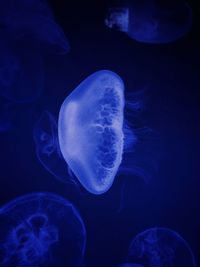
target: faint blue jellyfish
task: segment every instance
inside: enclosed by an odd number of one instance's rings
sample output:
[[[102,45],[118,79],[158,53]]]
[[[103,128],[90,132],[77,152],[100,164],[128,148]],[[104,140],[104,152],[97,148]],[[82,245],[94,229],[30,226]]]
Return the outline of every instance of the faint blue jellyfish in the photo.
[[[16,3],[14,1],[10,1],[3,3],[1,3],[2,7],[2,11],[1,18],[4,28],[8,31],[18,40],[24,39],[30,42],[32,46],[36,46],[40,51],[53,53],[58,54],[63,54],[68,53],[70,48],[69,43],[61,27],[56,23],[53,15],[49,7],[45,1],[23,1],[21,0]]]
[[[80,266],[82,262],[85,250],[86,234],[85,228],[82,220],[78,212],[71,203],[59,196],[49,193],[33,193],[16,199],[3,206],[0,211],[0,266],[5,267],[9,267],[13,266],[17,267],[40,266],[64,267],[68,266],[71,267]]]
[[[115,7],[109,8],[106,15],[105,22],[106,26],[126,33],[131,38],[136,40],[140,42],[149,43],[165,43],[172,42],[180,38],[186,34],[191,27],[192,23],[192,11],[188,4],[184,0],[172,1],[174,0],[167,1],[145,0],[142,1],[138,0],[130,1],[121,2]]]
[[[37,99],[40,95],[43,89],[44,83],[44,77],[43,66],[41,58],[38,54],[31,50],[13,48],[9,42],[10,41],[5,39],[0,41],[0,94],[4,97],[11,101],[18,103],[22,103],[31,102]]]
[[[137,142],[138,137],[129,124],[131,125],[127,120],[128,116],[124,118],[124,108],[136,116],[137,111],[140,107],[141,103],[138,101],[137,97],[131,102],[127,100],[125,104],[124,89],[124,84],[122,80],[118,75],[111,71],[103,70],[94,73],[87,78],[77,87],[73,91],[64,101],[60,109],[58,125],[58,135],[60,148],[64,158],[74,174],[78,179],[85,189],[94,194],[101,194],[109,190],[118,171],[134,173],[144,176],[142,169],[136,166],[134,160],[134,146]],[[122,162],[122,158],[126,155],[127,154],[131,160],[126,160]]]
[[[29,29],[28,33],[27,30],[22,28],[19,31],[20,37],[23,37],[22,36],[27,39],[29,38],[32,43],[32,44],[36,44],[41,51],[42,48],[42,51],[57,54],[65,54],[69,52],[70,48],[69,42],[63,31],[59,25],[52,19],[48,18],[44,16],[33,16],[32,18],[28,18],[28,20],[25,24],[27,28],[27,23]]]
[[[192,251],[188,243],[176,232],[167,228],[155,227],[156,228],[151,228],[139,234],[135,237],[131,243],[129,250],[129,257],[128,255],[129,262],[137,262],[144,265],[146,267],[195,267],[196,265],[194,256]]]
[[[129,9],[125,7],[117,7],[115,8],[109,8],[107,12],[105,20],[105,24],[110,28],[123,32],[127,33],[129,28]]]
[[[36,123],[34,127],[33,136],[35,144],[36,154],[38,159],[45,169],[58,179],[63,182],[69,183],[72,179],[68,179],[69,175],[72,176],[72,175],[60,151],[58,140],[58,132],[56,119],[54,117],[50,112],[44,111]]]

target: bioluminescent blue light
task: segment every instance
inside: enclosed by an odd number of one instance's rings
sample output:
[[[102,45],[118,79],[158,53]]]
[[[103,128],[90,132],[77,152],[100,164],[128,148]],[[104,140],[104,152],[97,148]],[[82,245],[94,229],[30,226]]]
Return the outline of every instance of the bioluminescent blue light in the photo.
[[[17,40],[25,39],[26,41],[30,41],[32,46],[37,45],[37,49],[44,52],[48,52],[56,54],[63,54],[68,53],[70,48],[69,43],[61,27],[56,23],[53,15],[46,1],[28,1],[20,0],[16,3],[13,1],[8,0],[0,3],[0,8],[2,9],[0,12],[0,20],[2,25],[4,29],[11,33],[15,38]]]
[[[191,26],[192,22],[192,11],[188,4],[184,0],[174,1],[173,0],[167,1],[145,0],[141,1],[136,0],[132,1],[126,1],[118,5],[117,7],[109,8],[105,20],[105,24],[110,28],[116,29],[125,32],[131,38],[140,42],[149,43],[165,43],[172,42],[180,38],[186,34],[189,30]]]
[[[125,106],[129,111],[129,115],[136,111],[141,104],[138,101],[137,97],[125,100],[124,91],[124,84],[122,80],[116,73],[106,70],[102,70],[94,73],[87,78],[77,87],[73,91],[65,100],[60,109],[58,125],[58,135],[60,148],[64,158],[72,171],[86,190],[94,194],[101,194],[109,190],[118,171],[145,176],[137,165],[133,155],[135,149],[134,145],[137,141],[138,137],[130,126],[126,116],[124,118],[124,110]],[[127,152],[129,160],[124,160],[122,166],[123,152]]]
[[[11,101],[18,103],[23,103],[35,101],[40,95],[43,90],[44,82],[44,73],[42,61],[40,56],[36,53],[30,49],[14,48],[12,45],[12,39],[6,40],[4,39],[5,35],[0,43],[0,95],[1,95]]]
[[[132,241],[129,250],[129,262],[139,263],[142,264],[146,267],[163,267],[167,266],[180,267],[196,267],[194,256],[192,251],[188,243],[176,232],[172,230],[167,228],[155,227],[156,228],[151,228],[143,232],[138,234]]]
[[[41,115],[39,119],[34,126],[33,135],[34,140],[35,144],[36,154],[38,159],[45,169],[49,172],[55,177],[63,182],[69,182],[69,170],[67,165],[60,151],[58,140],[58,132],[56,119],[54,117],[50,112],[44,111]]]
[[[0,266],[5,267],[25,267],[34,266],[71,267],[78,267],[82,262],[85,248],[86,236],[85,228],[82,220],[78,212],[70,202],[57,195],[49,193],[33,193],[16,199],[10,202],[1,208],[0,213]]]

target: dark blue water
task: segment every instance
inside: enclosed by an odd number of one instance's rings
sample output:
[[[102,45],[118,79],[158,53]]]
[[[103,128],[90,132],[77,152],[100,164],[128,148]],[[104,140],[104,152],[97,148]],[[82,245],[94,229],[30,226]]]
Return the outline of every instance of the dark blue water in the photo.
[[[71,49],[69,53],[60,55],[52,53],[46,53],[40,49],[40,45],[33,47],[33,42],[28,42],[31,48],[41,56],[45,74],[43,91],[38,99],[28,103],[13,104],[12,128],[0,134],[1,159],[0,170],[1,174],[0,183],[0,201],[1,205],[19,196],[34,192],[50,192],[58,194],[67,199],[77,207],[86,226],[87,236],[85,263],[92,267],[104,266],[113,267],[125,261],[131,240],[140,232],[155,226],[166,227],[178,232],[190,245],[194,253],[198,266],[200,258],[200,227],[199,205],[200,199],[200,163],[199,159],[200,143],[200,74],[199,70],[200,54],[199,20],[200,14],[197,3],[191,1],[190,5],[193,10],[193,24],[189,33],[175,42],[167,44],[147,44],[134,41],[124,34],[106,28],[102,22],[109,1],[78,2],[58,1],[51,0],[50,4],[56,19],[69,40]],[[62,102],[66,97],[81,81],[94,72],[103,69],[110,69],[122,77],[128,92],[146,89],[146,106],[140,118],[144,126],[154,129],[158,136],[151,143],[156,163],[156,171],[153,171],[150,179],[147,184],[141,177],[120,175],[116,177],[114,184],[108,192],[98,196],[88,193],[79,185],[65,184],[56,179],[41,165],[36,156],[33,135],[33,127],[43,111],[48,110],[57,118]],[[24,40],[22,43],[11,43],[17,49],[20,45],[20,53],[28,54],[28,46]],[[151,156],[147,156],[144,160],[150,160]]]

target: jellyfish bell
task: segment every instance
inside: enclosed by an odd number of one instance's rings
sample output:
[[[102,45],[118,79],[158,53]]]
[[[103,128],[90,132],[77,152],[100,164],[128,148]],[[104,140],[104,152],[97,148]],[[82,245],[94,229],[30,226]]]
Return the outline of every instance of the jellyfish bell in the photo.
[[[44,16],[35,16],[30,19],[29,17],[28,25],[29,23],[28,32],[24,31],[24,36],[27,40],[28,37],[32,42],[36,44],[38,48],[39,49],[45,53],[48,52],[48,53],[57,54],[66,54],[69,52],[70,48],[69,42],[64,32],[60,26],[52,19],[48,18]],[[23,35],[23,30],[20,30],[22,33]]]
[[[6,267],[15,266],[41,266],[63,267],[67,266],[72,267],[79,267],[82,263],[85,249],[86,233],[84,224],[76,208],[68,201],[57,195],[49,193],[33,193],[15,199],[1,208],[0,213],[0,266]]]
[[[123,173],[137,174],[145,176],[142,172],[142,168],[138,167],[133,155],[136,143],[140,134],[134,133],[134,129],[124,115],[126,109],[130,111],[130,118],[135,112],[135,116],[141,104],[138,100],[137,96],[130,101],[125,99],[124,90],[124,84],[121,78],[114,72],[107,70],[102,70],[94,73],[87,78],[77,87],[73,91],[64,101],[59,112],[58,129],[58,136],[60,148],[62,154],[69,167],[82,185],[86,190],[94,194],[101,194],[107,192],[112,185],[118,172]],[[125,153],[129,153],[130,161],[123,160]]]
[[[69,52],[70,48],[68,39],[66,37],[64,32],[61,27],[57,24],[53,15],[48,5],[45,1],[21,1],[21,0],[17,2],[17,4],[12,1],[6,1],[6,3],[0,5],[1,10],[0,11],[1,18],[3,27],[17,40],[24,40],[28,45],[32,47],[36,47],[39,52],[57,54],[65,54]]]
[[[16,41],[20,41],[25,43],[29,46],[34,47],[41,54],[54,54],[61,55],[66,54],[70,51],[70,47],[69,42],[64,32],[60,26],[56,23],[54,19],[48,17],[37,15],[26,15],[21,19],[21,23],[17,27],[9,29]]]
[[[146,267],[150,267],[171,266],[177,267],[181,266],[186,267],[196,267],[195,259],[192,250],[187,242],[176,232],[170,229],[166,228],[158,227],[148,229],[143,232],[139,233],[132,241],[130,245],[129,250],[128,258],[129,262],[138,262]]]
[[[107,27],[119,30],[124,32],[131,38],[137,41],[147,43],[167,43],[175,41],[183,36],[190,30],[192,23],[192,11],[190,7],[186,2],[181,0],[179,1],[167,1],[145,0],[141,1],[136,0],[134,1],[126,1],[124,2],[120,1],[116,7],[110,7],[107,12],[105,20],[105,23]]]
[[[111,186],[122,159],[124,137],[122,128],[123,126],[124,91],[124,86],[120,76],[110,71],[105,70],[94,73],[87,78],[66,98],[61,107],[59,115],[58,128],[58,134],[60,147],[64,158],[76,176],[84,187],[90,192],[97,194],[101,194],[107,191]]]

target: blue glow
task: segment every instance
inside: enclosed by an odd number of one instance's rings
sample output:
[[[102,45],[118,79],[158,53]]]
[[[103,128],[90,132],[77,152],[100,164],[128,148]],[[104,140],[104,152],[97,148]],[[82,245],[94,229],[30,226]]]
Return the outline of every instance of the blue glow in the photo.
[[[179,266],[186,267],[196,267],[194,256],[192,251],[188,243],[176,232],[167,228],[160,228],[154,227],[156,228],[151,228],[139,234],[135,237],[131,243],[129,250],[129,262],[137,262],[142,264],[146,267],[157,267],[166,266],[181,267]]]
[[[41,115],[39,119],[36,123],[33,132],[33,136],[35,144],[36,154],[38,159],[45,169],[49,172],[55,177],[63,182],[69,182],[69,174],[68,167],[60,151],[59,145],[58,142],[58,135],[57,124],[56,120],[50,112],[46,111],[44,111]]]
[[[0,215],[0,223],[1,227],[0,236],[0,266],[10,267],[11,266],[19,267],[30,266],[58,266],[62,267],[67,266],[72,267],[79,266],[83,258],[85,248],[86,234],[84,225],[78,212],[71,203],[59,196],[49,193],[34,193],[17,198],[1,208]]]
[[[124,4],[117,7],[109,8],[105,20],[105,24],[110,28],[116,29],[121,31],[126,32],[129,37],[140,42],[149,43],[165,43],[172,42],[180,38],[186,34],[189,30],[191,26],[192,22],[192,11],[188,4],[184,1],[164,1],[160,2],[153,0],[147,0],[143,1],[139,1],[125,2]]]

